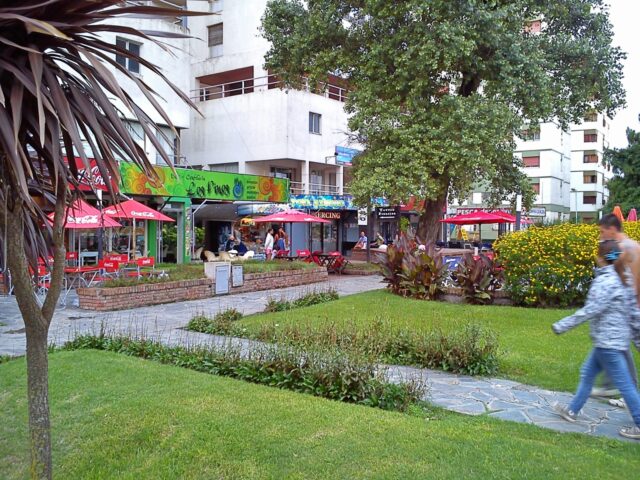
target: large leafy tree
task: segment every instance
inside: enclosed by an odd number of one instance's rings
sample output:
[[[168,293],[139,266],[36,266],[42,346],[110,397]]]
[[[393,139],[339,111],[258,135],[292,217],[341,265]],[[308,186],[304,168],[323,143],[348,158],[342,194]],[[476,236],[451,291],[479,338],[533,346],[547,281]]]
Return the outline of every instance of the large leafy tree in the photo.
[[[112,104],[109,97],[117,99],[140,123],[165,160],[170,163],[155,135],[155,127],[150,117],[120,85],[108,67],[118,70],[135,84],[168,125],[172,125],[169,115],[163,111],[151,88],[141,79],[132,75],[115,61],[115,53],[137,61],[152,74],[159,75],[186,102],[190,102],[185,94],[168,82],[157,67],[134,53],[104,41],[100,35],[109,32],[143,38],[165,48],[164,43],[150,36],[178,37],[182,35],[140,31],[120,25],[111,24],[110,20],[129,15],[154,17],[184,15],[190,13],[171,9],[127,4],[118,0],[18,0],[3,2],[0,8],[0,238],[15,288],[15,295],[25,323],[27,343],[28,403],[31,446],[31,475],[35,478],[50,478],[52,474],[48,392],[47,333],[61,291],[65,258],[64,239],[65,206],[78,194],[78,173],[75,163],[64,159],[79,156],[90,173],[89,157],[94,157],[103,178],[119,179],[116,157],[121,157],[136,163],[149,175],[154,175],[144,151],[129,134],[121,111]],[[43,302],[34,295],[32,272],[36,271],[38,258],[46,258],[53,254],[51,286]],[[46,219],[46,211],[55,211],[52,226]]]
[[[432,241],[437,235],[437,223],[448,198],[466,198],[474,185],[489,186],[495,203],[521,191],[528,203],[532,197],[531,188],[514,155],[514,138],[527,123],[534,128],[539,122],[556,117],[563,126],[578,120],[590,109],[611,113],[625,102],[621,81],[623,52],[611,45],[612,31],[602,0],[407,0],[400,2],[373,0],[271,0],[263,19],[263,34],[272,44],[266,58],[267,68],[280,74],[289,85],[296,87],[302,74],[321,86],[329,72],[345,77],[350,89],[345,109],[350,113],[349,127],[367,150],[357,160],[351,188],[361,205],[373,196],[384,196],[393,202],[405,201],[414,193],[427,199],[420,221],[419,235]]]
[[[640,133],[628,128],[627,133],[628,146],[625,148],[605,150],[604,161],[610,164],[613,170],[614,176],[608,183],[609,193],[609,198],[605,209],[611,212],[616,205],[620,205],[623,211],[626,212],[633,208],[640,209]]]

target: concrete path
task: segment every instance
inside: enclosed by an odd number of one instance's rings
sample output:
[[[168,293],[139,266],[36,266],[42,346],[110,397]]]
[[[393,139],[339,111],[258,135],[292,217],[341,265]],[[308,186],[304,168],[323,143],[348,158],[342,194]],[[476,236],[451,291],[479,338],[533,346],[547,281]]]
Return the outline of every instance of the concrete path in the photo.
[[[446,409],[468,415],[486,415],[504,420],[531,424],[561,432],[576,432],[625,440],[617,434],[621,427],[633,424],[627,410],[614,407],[602,401],[589,400],[582,412],[579,423],[568,423],[552,413],[551,407],[555,402],[568,403],[573,395],[562,392],[556,392],[501,379],[462,376],[431,370],[399,366],[385,366],[389,380],[398,383],[415,378],[428,386],[424,399]],[[108,313],[99,313],[67,307],[56,311],[49,336],[51,342],[61,344],[80,333],[98,333],[103,324],[113,334],[120,333],[154,339],[168,345],[207,345],[213,347],[232,344],[247,352],[261,343],[250,340],[216,336],[187,331],[182,329],[196,313],[212,314],[228,308],[235,308],[246,314],[262,312],[269,298],[295,298],[306,292],[335,288],[341,296],[383,288],[379,276],[335,277],[324,283],[278,290],[217,297],[211,299],[177,303]],[[0,297],[0,355],[23,355],[25,351],[24,325],[14,298]]]

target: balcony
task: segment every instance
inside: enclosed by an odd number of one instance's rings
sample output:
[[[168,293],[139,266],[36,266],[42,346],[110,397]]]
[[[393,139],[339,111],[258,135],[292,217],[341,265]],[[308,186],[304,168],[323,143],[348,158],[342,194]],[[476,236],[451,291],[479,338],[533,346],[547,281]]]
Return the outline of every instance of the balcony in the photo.
[[[318,195],[338,195],[342,194],[338,185],[328,185],[312,183],[309,186],[308,191],[306,182],[298,182],[290,181],[290,193],[293,195],[301,195],[305,194]]]
[[[283,89],[287,87],[282,80],[276,75],[269,75],[261,77],[251,77],[235,80],[225,83],[220,83],[209,85],[204,84],[197,89],[190,91],[190,97],[192,100],[202,102],[231,96],[242,95],[274,89]],[[295,85],[295,89],[310,92],[336,101],[345,102],[347,97],[347,89],[332,83],[322,83],[312,89],[308,79],[302,78],[299,83]]]

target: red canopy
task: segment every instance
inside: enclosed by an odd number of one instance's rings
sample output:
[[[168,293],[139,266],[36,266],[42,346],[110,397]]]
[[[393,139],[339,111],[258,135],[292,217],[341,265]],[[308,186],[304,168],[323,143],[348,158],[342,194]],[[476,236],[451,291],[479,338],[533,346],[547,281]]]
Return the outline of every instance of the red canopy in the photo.
[[[265,222],[276,223],[330,223],[330,221],[296,210],[290,209],[292,210],[287,210],[263,217],[253,219],[256,223],[260,222],[267,223]]]
[[[507,223],[511,223],[511,220],[504,219],[504,216],[496,213],[491,213],[483,211],[476,211],[471,213],[459,215],[441,220],[439,222],[460,225],[475,225],[484,224]]]
[[[141,220],[150,220],[166,222],[174,222],[175,220],[141,203],[134,200],[128,200],[119,204],[110,206],[102,210],[107,215],[114,218],[123,218]]]
[[[111,218],[107,215],[102,215],[102,223],[100,211],[87,203],[83,200],[79,199],[71,205],[67,207],[65,228],[70,229],[93,229],[113,227],[122,227],[119,223]],[[50,213],[48,217],[51,222],[53,221],[54,213]]]
[[[637,216],[637,212],[635,208],[632,208],[629,212],[627,220],[629,222],[636,222],[638,218]]]

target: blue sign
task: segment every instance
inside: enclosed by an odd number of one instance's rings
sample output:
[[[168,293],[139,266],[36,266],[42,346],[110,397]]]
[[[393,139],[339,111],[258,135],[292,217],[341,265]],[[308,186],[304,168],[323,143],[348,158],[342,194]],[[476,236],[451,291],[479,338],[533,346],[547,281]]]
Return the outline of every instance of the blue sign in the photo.
[[[294,209],[329,210],[357,210],[357,206],[353,202],[353,197],[350,195],[317,195],[304,194],[300,195],[291,195],[289,203],[290,207]],[[385,199],[378,197],[372,199],[372,206],[384,206],[388,205]]]
[[[363,152],[359,150],[340,146],[336,146],[335,150],[336,158],[336,163],[348,166],[352,164],[354,157]]]

